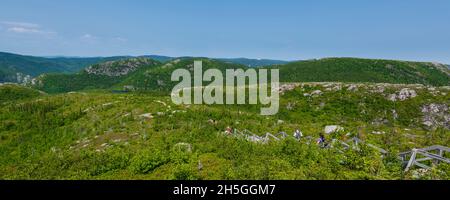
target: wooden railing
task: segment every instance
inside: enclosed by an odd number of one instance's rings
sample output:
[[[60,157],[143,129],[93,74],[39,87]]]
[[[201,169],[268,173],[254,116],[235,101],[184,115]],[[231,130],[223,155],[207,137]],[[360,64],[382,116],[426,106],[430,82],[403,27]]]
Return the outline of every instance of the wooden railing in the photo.
[[[432,164],[438,165],[442,162],[450,164],[450,159],[445,157],[445,153],[450,153],[450,148],[438,145],[428,147],[419,149],[413,149],[409,151],[398,154],[399,159],[402,161],[405,166],[405,172],[412,168],[411,167],[415,166],[426,169],[432,168],[422,162],[428,161],[432,161]],[[270,133],[266,133],[263,137],[255,134],[248,130],[241,131],[234,129],[233,133],[227,133],[236,136],[241,137],[249,141],[259,143],[266,143],[272,140],[279,141],[285,138],[289,137],[293,137],[283,132],[276,134],[276,136]],[[380,152],[382,156],[386,156],[389,152],[384,149],[371,144],[367,143],[356,137],[354,137],[344,142],[340,140],[336,139],[331,140],[331,142],[326,145],[323,145],[324,148],[334,148],[335,145],[338,144],[342,145],[344,150],[346,150],[350,148],[357,149],[359,144],[364,144]],[[305,141],[305,143],[309,145],[313,139],[311,136],[307,136],[300,139],[297,138],[295,139]]]

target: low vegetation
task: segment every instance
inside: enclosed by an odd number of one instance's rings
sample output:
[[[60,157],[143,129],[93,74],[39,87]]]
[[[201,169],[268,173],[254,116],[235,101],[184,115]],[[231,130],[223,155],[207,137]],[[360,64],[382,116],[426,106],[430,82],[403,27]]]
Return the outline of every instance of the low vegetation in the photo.
[[[37,90],[12,84],[6,84],[4,85],[0,85],[0,104],[10,101],[18,101],[26,99],[28,99],[42,95],[43,93]]]
[[[281,89],[280,110],[275,116],[260,116],[260,105],[174,105],[168,94],[176,83],[170,80],[171,74],[175,69],[183,68],[193,72],[193,60],[203,60],[203,69],[216,68],[223,72],[227,69],[236,68],[248,69],[247,65],[239,65],[207,58],[190,58],[176,59],[163,63],[147,58],[129,58],[95,65],[75,74],[44,74],[30,82],[31,88],[8,84],[0,86],[0,179],[171,179],[194,180],[227,179],[310,179],[314,180],[333,179],[450,179],[450,166],[446,164],[435,165],[427,160],[432,168],[428,170],[413,168],[405,173],[403,164],[397,157],[399,152],[435,145],[450,146],[450,119],[449,108],[450,94],[448,69],[438,64],[368,59],[336,58],[296,62],[266,67],[280,69],[282,85]],[[357,137],[365,143],[347,149],[337,144],[328,149],[316,144],[316,139],[325,132],[325,127],[339,127],[333,132],[325,135],[326,141],[345,141]],[[260,142],[246,138],[241,132],[252,133],[258,136],[288,134],[284,139]],[[299,141],[292,136],[295,130],[302,130],[303,136]],[[372,146],[386,150],[388,154],[383,154]]]
[[[443,123],[425,124],[424,116],[431,113],[422,112],[422,106],[432,104],[449,105],[450,91],[445,87],[438,88],[415,85],[318,83],[303,83],[282,92],[280,111],[277,115],[268,117],[259,115],[259,105],[242,105],[238,106],[174,105],[167,95],[160,95],[156,93],[136,92],[113,94],[108,91],[74,92],[51,95],[27,95],[19,101],[6,101],[0,108],[0,179],[176,179],[191,180],[228,179],[310,179],[314,180],[333,179],[450,179],[450,169],[448,165],[441,164],[425,172],[415,168],[405,173],[396,153],[436,144],[450,146],[450,133],[443,118],[432,118]],[[314,143],[327,125],[340,125],[345,131],[325,135],[328,141],[334,138],[343,140],[356,136],[369,143],[388,150],[390,154],[383,156],[372,148],[361,144],[358,149],[322,148]],[[267,143],[257,143],[224,133],[227,127],[242,131],[247,130],[259,135],[284,132],[290,135],[297,129],[314,139],[308,144],[306,138],[298,141],[291,137],[278,141],[272,140]],[[417,96],[408,96],[403,100],[390,101],[389,95],[397,93],[405,87],[417,92]],[[448,116],[448,109],[441,113]],[[2,98],[12,93],[3,93]],[[23,88],[24,94],[30,90]]]

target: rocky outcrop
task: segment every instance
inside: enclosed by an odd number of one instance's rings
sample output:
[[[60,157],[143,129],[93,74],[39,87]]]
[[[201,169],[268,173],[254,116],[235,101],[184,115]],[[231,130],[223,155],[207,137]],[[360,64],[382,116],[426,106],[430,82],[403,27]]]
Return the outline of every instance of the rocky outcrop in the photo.
[[[318,96],[322,94],[322,91],[320,90],[316,90],[312,92],[311,95],[314,96]]]
[[[88,74],[103,75],[112,77],[123,76],[135,71],[141,67],[144,66],[156,64],[156,62],[150,59],[146,58],[131,58],[129,59],[116,61],[112,61],[93,65],[85,69],[85,70]]]
[[[339,83],[328,83],[322,86],[325,88],[325,91],[334,91],[332,92],[340,91],[342,89],[342,85]]]
[[[372,87],[370,91],[373,93],[383,94],[385,90],[385,87],[387,86],[383,85],[377,85],[373,87]]]
[[[30,75],[28,75],[21,73],[16,73],[16,79],[17,83],[25,85],[31,84],[33,79]]]
[[[326,126],[324,129],[324,131],[326,134],[330,134],[336,132],[343,131],[344,129],[343,127],[336,125],[328,125],[330,126]]]
[[[391,101],[404,101],[408,99],[416,97],[417,95],[416,91],[408,88],[403,88],[397,93],[389,95],[388,98]]]
[[[347,87],[348,92],[349,91],[354,91],[352,92],[357,91],[358,91],[358,86],[354,84],[351,84],[351,85]]]
[[[450,129],[450,116],[449,112],[448,105],[444,104],[436,104],[432,103],[432,104],[422,106],[421,111],[423,115],[422,121],[424,125],[430,128],[443,127],[447,129]]]
[[[300,86],[300,84],[298,83],[290,83],[288,84],[281,84],[279,88],[279,92],[280,94],[284,94],[286,92],[291,91]]]

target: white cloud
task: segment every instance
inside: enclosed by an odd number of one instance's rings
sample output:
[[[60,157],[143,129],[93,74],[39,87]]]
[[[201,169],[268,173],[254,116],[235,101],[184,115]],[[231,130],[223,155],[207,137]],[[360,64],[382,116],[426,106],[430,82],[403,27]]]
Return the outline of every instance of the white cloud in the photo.
[[[15,22],[7,21],[4,21],[0,22],[0,23],[6,25],[6,26],[15,27],[33,28],[39,28],[40,26],[40,25],[32,23],[22,22]]]
[[[7,29],[9,32],[22,33],[40,33],[43,32],[37,29],[33,29],[21,27],[11,27]]]
[[[51,35],[55,35],[56,33],[57,32],[49,31],[41,29],[41,26],[37,24],[24,22],[17,22],[1,21],[0,24],[4,25],[7,31],[12,33],[21,34],[37,34],[49,36]]]

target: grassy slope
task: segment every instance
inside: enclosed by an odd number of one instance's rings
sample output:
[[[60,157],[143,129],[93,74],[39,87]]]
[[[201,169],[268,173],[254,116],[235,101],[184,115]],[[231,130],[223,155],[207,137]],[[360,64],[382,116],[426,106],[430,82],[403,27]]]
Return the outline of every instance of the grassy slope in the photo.
[[[442,128],[428,130],[422,125],[420,106],[431,103],[449,104],[449,90],[443,89],[446,94],[433,95],[425,89],[416,89],[420,97],[401,102],[386,101],[386,96],[407,86],[394,86],[387,88],[384,94],[377,94],[364,87],[357,92],[342,90],[331,92],[320,86],[307,86],[288,93],[282,97],[279,115],[267,118],[260,116],[258,106],[194,106],[188,107],[172,105],[168,97],[151,94],[131,94],[115,95],[104,93],[92,93],[64,94],[49,96],[40,101],[29,100],[22,104],[7,103],[0,111],[0,178],[23,179],[124,179],[399,179],[403,177],[400,165],[394,157],[381,158],[369,149],[365,149],[361,152],[351,151],[341,154],[333,150],[323,150],[314,145],[307,145],[290,140],[261,145],[234,138],[225,137],[219,134],[228,126],[244,129],[260,134],[284,131],[291,133],[299,127],[306,135],[317,137],[325,125],[338,124],[353,134],[358,134],[364,140],[393,152],[397,152],[437,144],[450,146],[449,130]],[[352,82],[404,82],[444,84],[448,77],[423,63],[411,68],[410,62],[404,65],[396,61],[382,61],[351,59],[322,60],[311,63],[294,63],[281,67],[282,81],[300,81],[315,76],[314,81],[338,80]],[[151,67],[144,67],[133,73],[118,79],[91,75],[56,75],[51,80],[61,88],[45,88],[51,92],[56,92],[97,88],[120,88],[124,85],[133,85],[140,89],[166,91],[174,86],[170,81],[170,75],[174,69],[183,68],[192,69],[193,59],[185,59],[174,63]],[[223,71],[235,65],[204,59],[204,68],[218,68]],[[449,166],[441,165],[441,175],[433,174],[434,178],[449,179]],[[326,91],[321,97],[310,98],[302,95],[318,89]],[[192,143],[193,152],[180,151],[176,143]],[[154,119],[145,119],[138,116],[145,113],[153,113]],[[385,131],[384,135],[372,135],[371,131]],[[399,117],[395,120],[391,111],[395,109]],[[202,170],[196,169],[199,161],[204,165]],[[387,122],[381,124],[374,124],[379,118]],[[412,178],[412,171],[403,178]],[[291,110],[286,109],[288,104],[293,106]],[[165,101],[170,107],[158,102]],[[213,125],[210,119],[217,120]],[[278,119],[285,122],[277,124]],[[335,73],[318,73],[326,71]],[[287,70],[296,67],[294,71]]]
[[[358,133],[365,140],[393,152],[404,151],[416,147],[422,147],[434,144],[450,145],[450,132],[444,129],[428,130],[420,125],[420,105],[432,103],[449,103],[450,95],[449,90],[443,90],[446,94],[432,95],[425,89],[417,89],[419,97],[396,103],[386,100],[384,96],[400,89],[397,87],[387,88],[385,94],[372,93],[368,88],[360,88],[358,92],[342,90],[336,91],[327,91],[321,86],[304,86],[282,96],[279,115],[268,117],[260,116],[258,106],[177,106],[170,103],[170,99],[166,96],[138,94],[76,93],[45,96],[39,101],[32,99],[20,104],[10,103],[0,108],[0,179],[398,179],[402,178],[401,166],[392,155],[382,159],[377,153],[363,147],[363,151],[348,151],[343,154],[333,150],[320,149],[315,145],[307,145],[290,139],[265,145],[257,144],[219,134],[228,126],[248,130],[261,135],[267,132],[275,133],[285,131],[290,134],[299,127],[305,134],[316,138],[325,125],[337,124],[354,134]],[[435,178],[450,179],[450,169],[441,164],[442,175],[433,174]],[[318,89],[325,92],[321,97],[308,98],[302,95]],[[183,151],[177,143],[192,143],[192,152]],[[386,118],[389,122],[377,125],[370,123],[377,118]],[[153,113],[154,119],[146,119],[139,116],[145,113]],[[369,133],[374,130],[385,131],[385,135],[374,135]],[[394,120],[391,114],[393,108],[398,112],[398,120]],[[199,161],[204,165],[201,170],[197,169]],[[292,111],[287,109],[288,104],[294,104]],[[412,171],[403,177],[411,179]],[[413,134],[418,137],[411,138],[406,134]],[[209,122],[212,118],[216,123]]]
[[[49,93],[57,93],[74,91],[94,89],[105,89],[109,88],[113,85],[119,83],[121,79],[117,77],[113,77],[94,75],[88,74],[84,72],[76,74],[46,74],[42,79],[44,83],[43,87],[40,85],[35,87]]]
[[[12,85],[8,84],[9,85],[0,85],[0,104],[10,101],[17,101],[31,98],[36,97],[41,95],[41,92],[38,91],[33,89],[20,86],[16,85]]]

